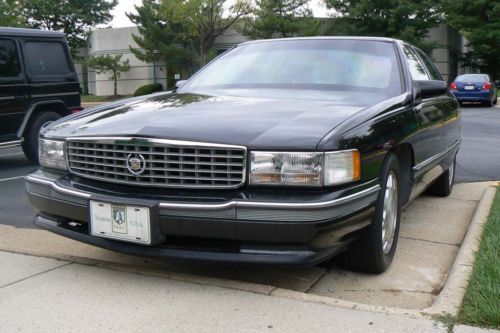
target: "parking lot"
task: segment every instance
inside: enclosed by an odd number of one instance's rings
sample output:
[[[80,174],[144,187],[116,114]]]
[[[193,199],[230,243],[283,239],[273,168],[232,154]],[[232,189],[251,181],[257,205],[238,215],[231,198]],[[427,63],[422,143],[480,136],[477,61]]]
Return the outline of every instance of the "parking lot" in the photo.
[[[457,253],[477,203],[487,183],[458,184],[450,198],[420,197],[403,212],[400,243],[394,264],[387,273],[377,276],[358,274],[340,269],[334,262],[315,267],[295,269],[285,269],[210,266],[177,263],[133,257],[110,252],[54,235],[39,229],[32,223],[35,212],[30,206],[24,193],[23,175],[36,168],[25,159],[20,149],[0,150],[0,250],[33,254],[64,259],[72,258],[84,262],[106,262],[148,269],[156,269],[165,272],[177,272],[256,283],[371,304],[421,309],[430,306],[441,288]],[[499,158],[500,154],[500,108],[463,107],[463,140],[457,163],[457,179],[458,183],[500,180]]]

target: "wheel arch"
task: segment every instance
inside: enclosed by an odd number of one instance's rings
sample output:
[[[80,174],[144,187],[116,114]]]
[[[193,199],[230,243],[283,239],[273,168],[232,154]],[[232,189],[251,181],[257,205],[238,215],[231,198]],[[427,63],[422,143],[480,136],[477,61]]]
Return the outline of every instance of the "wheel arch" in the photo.
[[[413,179],[413,168],[415,159],[414,158],[414,151],[412,145],[409,143],[402,143],[393,147],[389,152],[395,154],[397,158],[400,165],[400,180],[402,192],[402,205],[406,204],[409,200],[412,189]]]
[[[59,114],[63,117],[69,114],[68,108],[64,102],[60,100],[47,100],[35,102],[30,105],[22,122],[17,132],[17,137],[21,138],[24,134],[27,126],[30,120],[40,112],[47,111],[55,112]]]

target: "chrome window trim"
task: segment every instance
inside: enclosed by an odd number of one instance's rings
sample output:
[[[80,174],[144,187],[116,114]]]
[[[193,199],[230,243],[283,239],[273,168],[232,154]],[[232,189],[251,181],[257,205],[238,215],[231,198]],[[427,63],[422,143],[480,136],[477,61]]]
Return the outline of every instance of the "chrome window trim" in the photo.
[[[144,142],[148,144],[159,145],[186,146],[194,146],[204,148],[214,148],[237,149],[243,150],[243,156],[242,179],[240,183],[235,185],[216,185],[212,186],[198,185],[185,185],[143,184],[136,184],[125,181],[114,180],[110,179],[105,180],[100,177],[95,177],[88,175],[80,175],[72,171],[69,164],[69,159],[66,157],[66,165],[69,172],[81,177],[91,179],[112,183],[125,184],[132,186],[139,187],[171,188],[200,189],[233,189],[241,187],[246,183],[247,179],[248,152],[245,146],[223,144],[191,141],[153,138],[139,137],[124,137],[114,136],[110,137],[106,136],[92,137],[71,137],[66,139],[66,142],[76,141],[94,143],[115,144],[118,142],[122,144],[131,144]],[[67,150],[64,151],[67,155]]]

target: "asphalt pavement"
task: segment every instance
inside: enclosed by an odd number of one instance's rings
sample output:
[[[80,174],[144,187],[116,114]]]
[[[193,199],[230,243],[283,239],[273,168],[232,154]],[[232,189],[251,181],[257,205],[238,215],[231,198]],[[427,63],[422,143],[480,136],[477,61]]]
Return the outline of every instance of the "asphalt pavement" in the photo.
[[[470,182],[494,180],[500,180],[500,104],[493,107],[487,108],[476,105],[470,105],[462,106],[462,111],[463,137],[461,147],[457,157],[456,182]]]

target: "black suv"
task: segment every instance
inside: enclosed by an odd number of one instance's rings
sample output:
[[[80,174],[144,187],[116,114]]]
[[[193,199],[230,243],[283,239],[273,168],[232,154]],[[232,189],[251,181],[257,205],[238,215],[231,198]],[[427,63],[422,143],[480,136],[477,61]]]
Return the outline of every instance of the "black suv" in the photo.
[[[78,79],[64,34],[57,32],[10,28],[0,28],[0,148],[11,147],[21,145],[26,156],[33,162],[38,162],[38,134],[41,128],[46,124],[62,117],[81,110],[80,103],[80,92]]]

